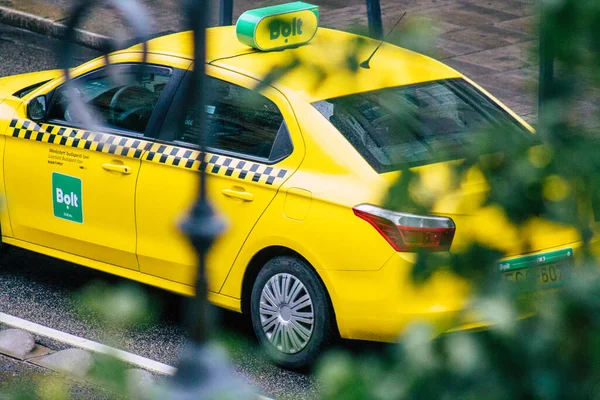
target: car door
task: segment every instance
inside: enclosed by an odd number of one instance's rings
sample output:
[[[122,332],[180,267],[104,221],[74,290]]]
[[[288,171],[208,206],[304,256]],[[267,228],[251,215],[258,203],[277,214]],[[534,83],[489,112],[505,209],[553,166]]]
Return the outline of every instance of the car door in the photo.
[[[39,123],[23,118],[15,118],[10,124],[4,159],[5,180],[9,214],[15,239],[36,245],[135,270],[139,269],[136,256],[135,187],[144,150],[152,143],[147,134],[154,126],[161,104],[176,85],[172,68],[153,66],[145,68],[140,75],[131,63],[111,67],[113,76],[104,67],[77,78],[80,101],[87,103],[99,122],[101,131],[91,132],[81,127],[80,117],[67,100],[65,87],[59,87],[48,95],[49,107],[47,119]]]
[[[291,176],[300,163],[303,148],[294,151],[294,146],[301,147],[299,128],[289,104],[282,94],[271,88],[259,93],[249,89],[257,85],[255,80],[213,67],[207,66],[209,99],[206,108],[209,148],[203,166],[198,158],[198,128],[195,117],[197,110],[189,109],[185,112],[185,129],[181,130],[175,112],[185,101],[182,90],[175,99],[170,114],[165,121],[159,140],[143,158],[137,189],[138,257],[142,272],[188,285],[194,285],[197,258],[186,237],[179,231],[178,224],[197,196],[199,168],[204,168],[206,172],[208,196],[217,213],[227,221],[227,231],[214,245],[208,257],[209,291],[219,292],[240,249],[260,216],[274,197],[282,183]]]

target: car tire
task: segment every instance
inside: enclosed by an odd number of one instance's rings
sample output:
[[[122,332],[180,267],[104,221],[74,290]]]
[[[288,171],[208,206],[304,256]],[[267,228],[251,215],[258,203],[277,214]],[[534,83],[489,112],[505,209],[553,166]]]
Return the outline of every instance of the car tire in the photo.
[[[291,256],[279,256],[268,261],[258,275],[252,289],[250,309],[253,328],[260,343],[272,360],[284,368],[293,369],[302,369],[313,364],[324,348],[333,339],[334,327],[334,314],[325,287],[316,273],[305,261]]]

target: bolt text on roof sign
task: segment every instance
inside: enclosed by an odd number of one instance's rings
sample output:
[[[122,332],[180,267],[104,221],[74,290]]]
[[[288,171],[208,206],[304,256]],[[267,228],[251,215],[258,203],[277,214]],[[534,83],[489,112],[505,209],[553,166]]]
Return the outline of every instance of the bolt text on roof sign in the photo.
[[[298,46],[309,42],[314,36],[318,28],[318,7],[304,2],[291,3],[248,11],[241,15],[236,26],[236,32],[238,39],[243,43],[260,50],[266,51]]]

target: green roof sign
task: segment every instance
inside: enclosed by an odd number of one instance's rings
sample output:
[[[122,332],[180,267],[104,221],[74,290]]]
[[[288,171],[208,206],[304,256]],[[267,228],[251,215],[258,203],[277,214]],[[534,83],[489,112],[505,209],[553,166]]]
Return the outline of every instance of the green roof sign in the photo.
[[[262,51],[277,50],[307,44],[314,36],[318,28],[319,11],[317,6],[298,1],[285,4],[246,11],[239,18],[236,25],[236,33],[239,41],[247,45]]]

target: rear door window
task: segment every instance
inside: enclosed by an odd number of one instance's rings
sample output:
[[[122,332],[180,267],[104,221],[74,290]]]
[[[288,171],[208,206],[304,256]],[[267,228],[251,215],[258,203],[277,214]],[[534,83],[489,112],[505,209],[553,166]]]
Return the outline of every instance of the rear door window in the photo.
[[[422,165],[462,157],[467,146],[471,144],[476,134],[492,124],[507,124],[521,131],[525,134],[531,135],[519,122],[471,85],[462,79],[453,79],[408,86],[390,88],[321,101],[313,104],[378,172],[387,172],[409,166]]]
[[[207,104],[204,111],[206,115],[206,126],[208,134],[208,148],[218,152],[271,162],[279,161],[289,155],[292,150],[291,140],[287,126],[281,113],[278,108],[272,101],[255,91],[211,77],[206,76],[207,92]],[[198,144],[200,140],[200,130],[198,124],[198,110],[193,107],[187,110],[185,117],[185,129],[174,137],[174,141],[194,145]]]

